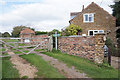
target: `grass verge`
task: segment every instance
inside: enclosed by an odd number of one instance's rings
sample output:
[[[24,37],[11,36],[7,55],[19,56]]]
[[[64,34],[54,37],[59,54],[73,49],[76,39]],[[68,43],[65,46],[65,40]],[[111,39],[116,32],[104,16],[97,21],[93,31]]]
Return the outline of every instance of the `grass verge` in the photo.
[[[35,49],[34,51],[38,52],[41,51],[46,51],[43,49]]]
[[[37,78],[63,78],[65,77],[56,70],[58,69],[53,68],[55,67],[50,66],[48,62],[44,61],[41,57],[35,54],[30,54],[26,55],[21,55],[20,57],[24,58],[25,59],[30,63],[32,63],[30,64],[36,66],[36,67],[38,70],[39,71],[35,74],[37,74]]]
[[[18,42],[20,40],[14,39],[3,39],[3,41],[8,42]]]
[[[19,78],[18,70],[15,68],[12,67],[15,66],[11,63],[9,59],[11,58],[9,57],[4,57],[6,58],[2,58],[2,78]]]
[[[2,56],[8,55],[7,51],[6,53],[2,54]]]
[[[68,65],[69,67],[74,66],[76,66],[74,67],[80,71],[85,72],[89,77],[94,78],[118,78],[118,70],[111,67],[110,67],[103,65],[96,65],[92,62],[86,59],[78,57],[79,56],[67,55],[69,54],[57,53],[47,52],[43,52],[43,54],[45,54],[49,56],[53,57],[59,60],[60,61],[61,61]]]

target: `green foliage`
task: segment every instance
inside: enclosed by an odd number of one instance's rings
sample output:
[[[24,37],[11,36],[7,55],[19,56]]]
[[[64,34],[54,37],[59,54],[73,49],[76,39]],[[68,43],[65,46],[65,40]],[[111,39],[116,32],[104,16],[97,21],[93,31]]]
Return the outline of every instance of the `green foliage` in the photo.
[[[52,50],[53,53],[61,53],[61,51],[60,50],[56,50],[54,47]]]
[[[95,78],[118,78],[118,70],[117,69],[113,69],[113,68],[102,65],[103,66],[99,66],[95,64],[87,59],[82,58],[77,56],[70,55],[62,53],[61,54],[49,52],[43,52],[43,54],[45,54],[49,56],[53,57],[59,60],[60,61],[65,62],[63,63],[68,64],[66,65],[70,67],[74,66],[75,68],[76,69],[81,72],[85,72],[86,73],[88,77]]]
[[[120,55],[117,48],[116,48],[114,43],[113,45],[113,41],[109,38],[108,37],[105,43],[105,45],[107,45],[110,50],[112,56],[120,56]]]
[[[39,52],[40,51],[44,51],[44,49],[36,49],[33,51]]]
[[[58,30],[57,29],[53,29],[53,30],[49,32],[49,35],[55,34],[56,31],[58,35],[59,34],[62,33]]]
[[[26,50],[23,52],[27,53],[30,51]]]
[[[47,34],[48,34],[48,32],[40,31],[35,31],[35,35]]]
[[[23,52],[17,51],[13,53],[17,54],[21,54]]]
[[[24,76],[21,78],[26,79],[28,78],[28,76]]]
[[[62,34],[63,36],[63,34],[67,36],[73,35],[77,35],[81,33],[79,32],[82,32],[82,30],[79,26],[71,24],[72,25],[68,26]]]
[[[4,48],[0,48],[0,52],[2,51],[6,51],[5,50]]]
[[[116,25],[119,26],[120,26],[120,0],[119,2],[115,2],[115,4],[109,6],[111,7],[113,11],[112,15],[116,17],[117,20],[115,21],[117,22]]]
[[[20,40],[14,39],[1,39],[5,42],[18,42]]]
[[[10,34],[7,32],[6,32],[2,34],[2,37],[10,37]]]
[[[3,55],[4,56],[9,54],[7,53],[5,53],[1,55]]]
[[[29,47],[27,47],[27,49],[36,48],[33,46]]]
[[[5,78],[19,78],[19,74],[17,69],[13,67],[14,65],[10,62],[9,58],[10,60],[10,57],[5,57],[7,58],[2,58],[2,76],[3,80]]]
[[[22,26],[17,26],[13,28],[12,35],[12,37],[19,37],[20,31],[24,29],[25,28],[29,28],[33,30],[35,29],[28,27],[24,26],[20,25]]]
[[[19,46],[27,46],[27,44],[21,43],[19,43]]]
[[[0,31],[0,37],[2,37],[2,33]]]
[[[120,30],[119,28],[116,32],[116,37],[119,38],[120,38]]]
[[[56,70],[58,69],[56,69],[50,65],[49,64],[49,63],[45,61],[41,58],[42,57],[35,54],[29,54],[27,55],[21,55],[21,57],[25,59],[29,62],[32,64],[30,65],[34,65],[38,70],[39,71],[35,74],[37,74],[37,78],[63,78],[65,77]]]

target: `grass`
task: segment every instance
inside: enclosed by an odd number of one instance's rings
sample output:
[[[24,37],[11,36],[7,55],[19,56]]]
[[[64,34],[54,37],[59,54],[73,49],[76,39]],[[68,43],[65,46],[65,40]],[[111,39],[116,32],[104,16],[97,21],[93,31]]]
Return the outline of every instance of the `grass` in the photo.
[[[23,52],[27,53],[30,51],[27,50]]]
[[[14,44],[10,43],[11,46],[14,46]]]
[[[1,53],[1,51],[5,51],[4,47],[3,49],[2,47],[0,50]]]
[[[31,63],[31,65],[37,66],[35,67],[39,70],[38,71],[36,74],[37,74],[37,78],[63,78],[65,77],[56,70],[58,69],[53,68],[55,67],[50,66],[48,62],[45,61],[41,58],[42,57],[35,54],[31,54],[27,55],[21,55],[21,57],[25,59],[29,62]]]
[[[22,50],[24,48],[18,48],[16,49]],[[12,50],[17,50],[13,48],[12,48]]]
[[[17,45],[22,46],[27,46],[29,44],[20,43]]]
[[[17,48],[21,50],[24,48]]]
[[[15,68],[12,67],[15,66],[11,63],[9,59],[11,58],[9,57],[5,57],[7,58],[2,58],[2,78],[19,78],[18,70]]]
[[[29,47],[26,47],[29,49],[36,48],[33,46]]]
[[[18,42],[20,40],[12,39],[3,39],[3,41],[8,42]]]
[[[44,49],[36,49],[33,51],[39,52],[40,51],[44,51]]]
[[[4,53],[4,54],[1,55],[3,56],[8,55],[8,53]]]
[[[17,51],[13,53],[17,54],[21,54],[23,52]]]
[[[75,68],[79,70],[81,72],[85,72],[87,75],[88,76],[92,78],[118,78],[118,70],[115,69],[111,67],[103,65],[96,65],[92,62],[86,59],[78,57],[79,56],[75,56],[61,53],[46,52],[44,52],[42,53],[52,57],[56,58],[60,61],[64,62],[64,63],[68,65],[66,66],[72,67],[70,66],[75,66]]]
[[[18,51],[13,52],[16,54],[21,54],[22,52]],[[27,50],[26,51],[22,51],[26,53],[30,52]]]

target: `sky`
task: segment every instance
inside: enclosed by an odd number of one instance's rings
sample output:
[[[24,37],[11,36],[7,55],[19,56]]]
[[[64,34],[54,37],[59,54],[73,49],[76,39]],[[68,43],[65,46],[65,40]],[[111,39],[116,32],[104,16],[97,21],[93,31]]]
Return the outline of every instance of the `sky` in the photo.
[[[12,32],[13,28],[13,27],[22,25],[25,26],[31,27],[35,29],[37,31],[50,31],[54,29],[56,29],[60,30],[65,27],[69,25],[70,16],[70,12],[81,12],[83,4],[86,8],[91,2],[94,2],[104,9],[105,10],[111,14],[112,14],[112,9],[108,6],[114,4],[113,1],[114,0],[0,0],[0,32],[4,33],[5,32]]]

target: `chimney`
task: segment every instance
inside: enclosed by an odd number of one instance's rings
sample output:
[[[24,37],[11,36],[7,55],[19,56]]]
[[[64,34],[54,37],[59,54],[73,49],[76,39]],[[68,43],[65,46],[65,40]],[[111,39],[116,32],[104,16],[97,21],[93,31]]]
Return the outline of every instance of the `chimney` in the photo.
[[[84,10],[84,6],[83,4],[82,11]]]

